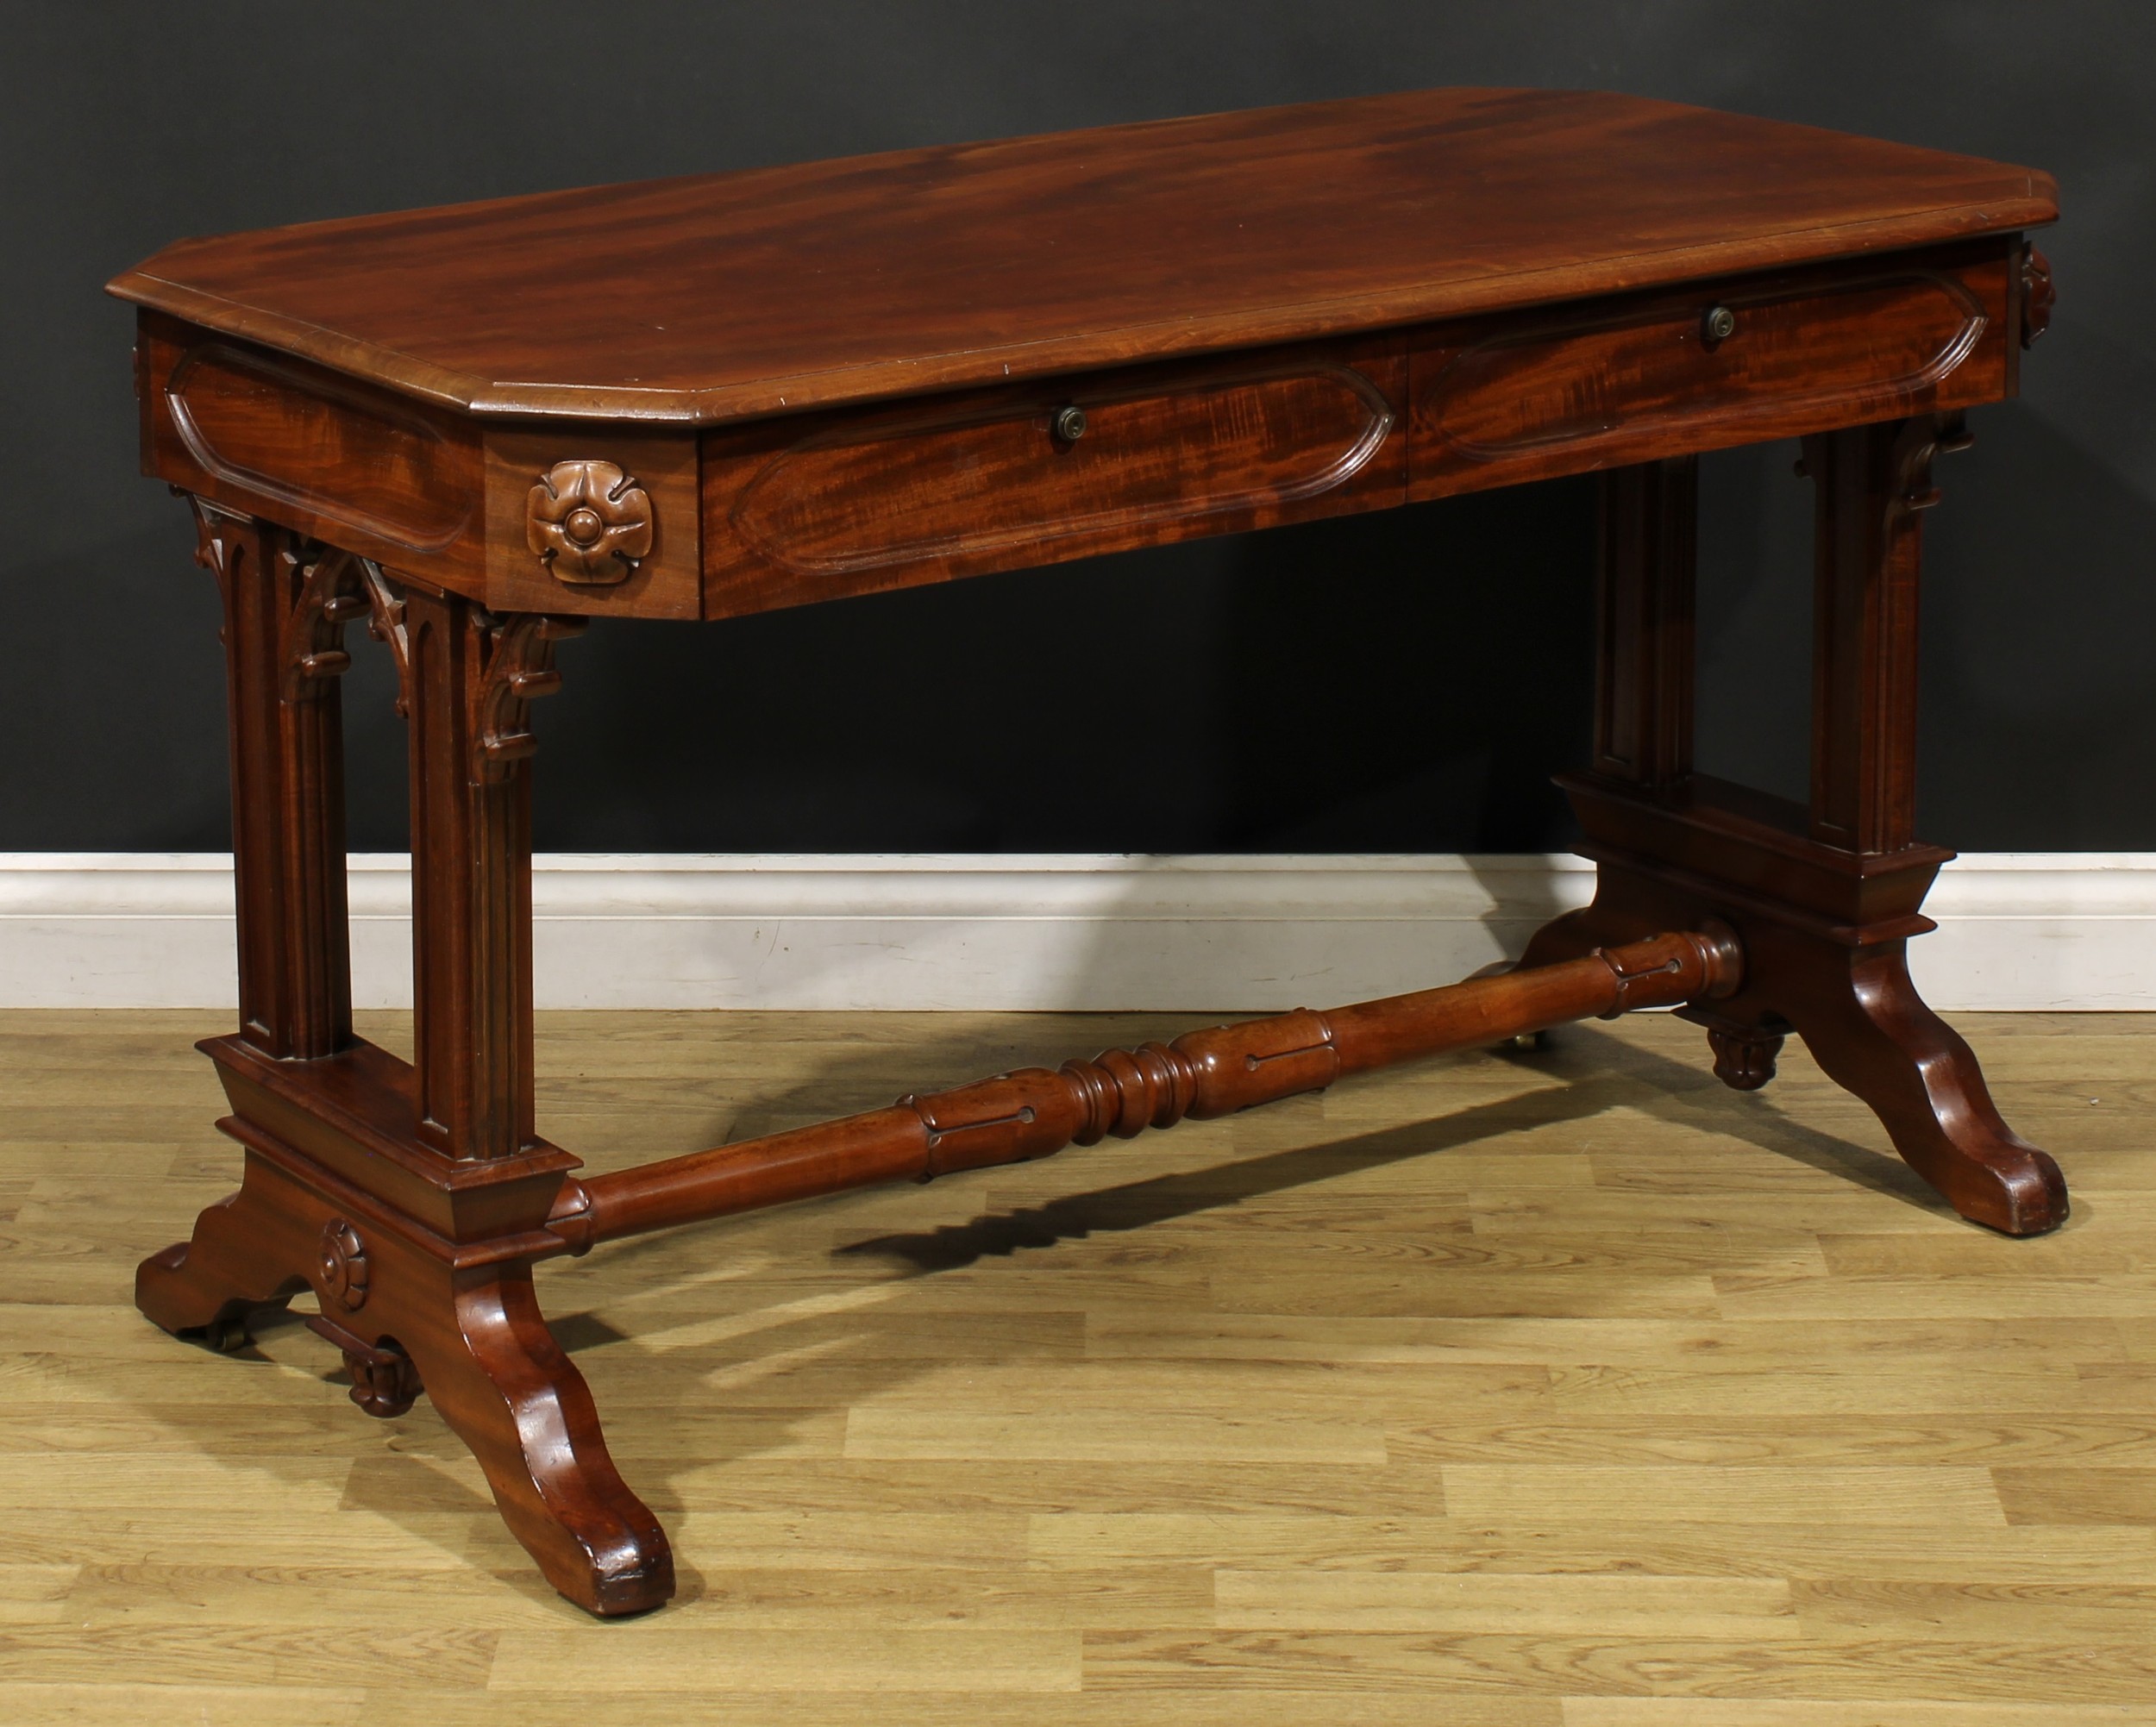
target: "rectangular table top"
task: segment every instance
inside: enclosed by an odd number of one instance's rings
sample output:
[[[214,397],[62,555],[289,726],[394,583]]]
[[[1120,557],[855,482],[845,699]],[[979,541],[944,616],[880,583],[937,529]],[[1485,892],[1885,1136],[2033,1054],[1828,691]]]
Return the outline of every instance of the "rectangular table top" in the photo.
[[[1598,91],[1444,89],[530,196],[175,242],[110,285],[119,297],[471,413],[702,423],[1407,323],[2028,228],[2057,219],[2054,182],[2038,171],[1800,126]]]

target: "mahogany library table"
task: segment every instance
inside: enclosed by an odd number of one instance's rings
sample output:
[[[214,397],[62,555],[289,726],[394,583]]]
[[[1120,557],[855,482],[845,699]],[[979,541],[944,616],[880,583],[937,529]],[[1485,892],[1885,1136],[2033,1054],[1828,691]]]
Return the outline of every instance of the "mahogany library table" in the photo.
[[[874,1183],[1019,1161],[1313,1090],[1389,1063],[1635,1008],[1671,1007],[1703,1026],[1722,1079],[1759,1087],[1792,1029],[1961,1216],[2015,1236],[2055,1228],[2068,1204],[2058,1167],[2000,1119],[1971,1050],[1913,991],[1903,953],[1945,850],[1917,842],[1912,825],[1920,538],[1934,454],[1965,446],[1965,410],[2009,397],[2053,303],[2048,268],[2023,234],[2057,217],[2048,176],[1984,160],[1611,94],[1463,88],[534,196],[175,243],[110,285],[135,305],[142,465],[189,498],[225,608],[238,908],[239,1030],[209,1041],[245,1158],[241,1188],[139,1269],[137,1303],[160,1327],[235,1347],[250,1312],[311,1289],[364,1411],[392,1416],[425,1390],[479,1458],[505,1520],[563,1595],[599,1615],[652,1608],[674,1592],[668,1539],[609,1459],[591,1394],[536,1305],[534,1264],[625,1234]],[[530,910],[530,703],[558,687],[554,647],[593,616],[713,619],[1590,471],[1603,476],[1593,759],[1564,783],[1600,874],[1594,903],[1545,927],[1514,969],[1413,995],[1252,1021],[991,1079],[859,1116],[580,1180],[578,1158],[535,1135]],[[1797,435],[1816,502],[1811,791],[1801,806],[1692,770],[1693,582],[1698,453]],[[345,627],[363,619],[395,658],[411,745],[417,1060],[407,1065],[351,1031],[339,705]]]

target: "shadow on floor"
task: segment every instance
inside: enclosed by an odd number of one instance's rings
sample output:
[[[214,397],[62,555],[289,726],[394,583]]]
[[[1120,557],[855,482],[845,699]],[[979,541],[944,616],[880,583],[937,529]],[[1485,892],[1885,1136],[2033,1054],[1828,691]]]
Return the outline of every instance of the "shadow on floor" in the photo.
[[[1790,1121],[1760,1098],[1732,1093],[1690,1067],[1592,1030],[1575,1028],[1560,1034],[1562,1044],[1529,1059],[1571,1079],[1565,1085],[1454,1112],[1439,1118],[1197,1171],[1148,1179],[925,1233],[889,1236],[853,1243],[837,1252],[892,1258],[925,1273],[1105,1232],[1124,1231],[1359,1172],[1464,1147],[1504,1133],[1589,1117],[1626,1106],[1699,1131],[1723,1134],[1846,1179],[1921,1210],[1947,1213],[1946,1203],[1900,1161]]]

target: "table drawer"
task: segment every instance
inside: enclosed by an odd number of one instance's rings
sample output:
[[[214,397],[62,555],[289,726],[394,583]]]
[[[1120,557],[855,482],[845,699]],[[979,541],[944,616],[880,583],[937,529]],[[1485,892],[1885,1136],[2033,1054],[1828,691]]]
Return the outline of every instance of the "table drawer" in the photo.
[[[485,535],[479,437],[452,414],[329,370],[147,310],[139,316],[135,355],[143,470],[195,495],[449,587],[476,591],[481,579]]]
[[[1385,347],[1269,354],[1167,373],[1157,368],[859,413],[777,422],[707,438],[704,456],[706,615],[717,616],[1015,567],[1403,501],[1404,441],[1395,428],[1406,373],[1401,343]]]
[[[2010,392],[2007,253],[1996,247],[1974,258],[1961,256],[1743,280],[1569,313],[1434,332],[1411,356],[1411,495],[1424,497],[1746,442],[1994,398]]]

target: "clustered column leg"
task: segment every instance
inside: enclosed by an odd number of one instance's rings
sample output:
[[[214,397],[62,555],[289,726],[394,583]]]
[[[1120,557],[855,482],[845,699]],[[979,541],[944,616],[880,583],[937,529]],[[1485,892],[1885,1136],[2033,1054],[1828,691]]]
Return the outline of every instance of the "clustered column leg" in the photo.
[[[222,604],[227,667],[237,929],[240,1037],[267,1056],[294,1061],[329,1056],[351,1045],[340,684],[342,626],[367,607],[334,569],[305,559],[296,536],[276,526],[197,500],[197,559],[217,578]],[[156,1254],[138,1268],[137,1305],[167,1330],[204,1332],[222,1347],[243,1342],[248,1310],[282,1303],[303,1287],[312,1248],[309,1233],[260,1200],[250,1184],[201,1215],[193,1240]]]
[[[531,1262],[561,1249],[544,1225],[573,1159],[537,1138],[533,1123],[528,703],[555,687],[551,645],[577,626],[541,616],[494,616],[465,599],[404,582],[356,558],[304,544],[283,529],[197,502],[201,559],[218,577],[225,606],[239,926],[241,1029],[209,1043],[234,1110],[221,1125],[247,1148],[241,1190],[200,1215],[193,1236],[141,1264],[137,1305],[158,1324],[228,1347],[242,1339],[247,1313],[312,1287],[322,1311],[310,1323],[343,1351],[360,1406],[378,1416],[400,1413],[423,1389],[479,1461],[505,1518],[561,1592],[598,1614],[636,1612],[673,1594],[672,1556],[663,1530],[614,1469],[586,1381],[548,1331],[532,1292]],[[364,614],[395,651],[411,724],[417,1061],[409,1067],[352,1035],[339,706],[342,626]]]
[[[1553,923],[1532,942],[1523,964],[1541,966],[1593,946],[1720,916],[1739,929],[1747,958],[1745,985],[1732,999],[1681,1010],[1708,1027],[1717,1076],[1740,1090],[1767,1084],[1783,1036],[1796,1031],[1829,1075],[1873,1108],[1904,1158],[1964,1216],[2017,1236],[2053,1229],[2065,1217],[2066,1191],[2055,1162],[2005,1127],[1969,1047],[1921,1002],[1906,971],[1906,940],[1934,927],[1920,907],[1946,853],[1914,839],[1917,619],[1921,514],[1939,500],[1929,473],[1934,454],[1967,442],[1959,418],[1926,415],[1807,438],[1802,469],[1814,484],[1815,606],[1811,789],[1808,805],[1794,805],[1696,774],[1689,760],[1694,492],[1664,463],[1614,472],[1605,478],[1599,682],[1594,771],[1565,781],[1601,874],[1595,904]]]
[[[415,1041],[421,1136],[448,1156],[491,1158],[517,1154],[533,1140],[533,1058],[530,980],[530,735],[523,725],[523,704],[559,685],[549,662],[555,627],[544,616],[497,620],[467,600],[408,585],[400,604],[410,715],[415,962]]]
[[[536,614],[498,617],[461,598],[404,583],[395,598],[410,722],[415,937],[415,1094],[417,1137],[462,1171],[517,1166],[546,1149],[535,1134],[530,910],[530,701],[558,688],[552,645],[580,626]],[[597,1614],[633,1612],[659,1605],[674,1591],[671,1549],[658,1521],[623,1482],[608,1453],[587,1382],[548,1330],[532,1288],[529,1258],[479,1258],[483,1263],[414,1270],[432,1286],[428,1323],[401,1338],[439,1411],[479,1460],[505,1519],[561,1592]],[[527,1186],[518,1205],[488,1207],[493,1230],[540,1241],[560,1173]]]
[[[1806,439],[1803,465],[1814,486],[1815,619],[1810,837],[1886,867],[1914,851],[1921,515],[1940,500],[1930,473],[1934,455],[1971,441],[1959,416],[1923,416]],[[1965,1216],[2017,1235],[2053,1229],[2066,1216],[2067,1193],[2057,1163],[2006,1128],[1970,1048],[1921,1001],[1906,970],[1907,930],[1865,941],[1863,929],[1847,952],[1817,964],[1821,983],[1795,997],[1786,1011],[1826,1072],[1873,1107],[1904,1157]]]
[[[1599,499],[1595,679],[1591,769],[1595,780],[1658,804],[1689,795],[1693,774],[1697,459],[1685,457],[1613,469],[1603,476]],[[1555,919],[1535,934],[1520,964],[1526,968],[1559,962],[1649,932],[1635,920],[1617,919],[1599,896],[1596,903]]]

